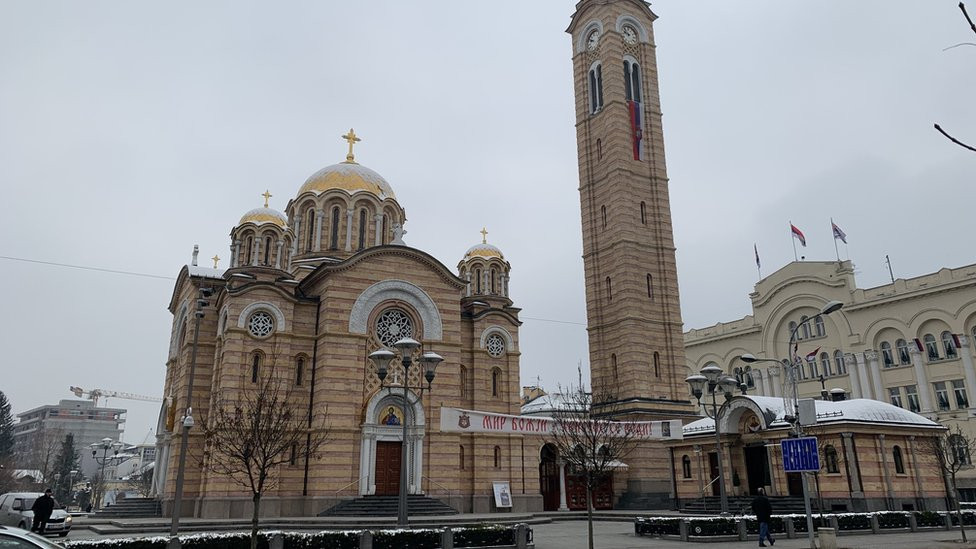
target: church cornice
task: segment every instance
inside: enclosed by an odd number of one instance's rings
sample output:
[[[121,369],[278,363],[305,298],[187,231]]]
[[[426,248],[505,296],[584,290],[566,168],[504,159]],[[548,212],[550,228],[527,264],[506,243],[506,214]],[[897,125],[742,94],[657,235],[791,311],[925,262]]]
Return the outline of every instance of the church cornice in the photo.
[[[462,316],[468,315],[471,320],[474,321],[491,316],[503,316],[516,326],[520,326],[524,323],[518,319],[516,315],[505,309],[495,308],[487,308],[477,312],[463,311]],[[516,313],[521,309],[515,309]]]
[[[303,291],[313,285],[332,274],[345,271],[354,267],[360,263],[377,256],[390,255],[411,258],[431,268],[440,275],[442,279],[454,286],[459,291],[468,285],[466,281],[453,274],[444,264],[429,254],[418,249],[401,245],[384,245],[367,248],[357,253],[351,257],[339,263],[328,265],[321,265],[303,279],[299,285],[299,289]]]
[[[175,282],[168,309],[172,314],[176,314],[176,311],[179,305],[178,298],[183,287],[191,279],[196,279],[201,281],[206,280],[212,280],[214,284],[223,287],[226,283],[226,278],[216,278],[190,274],[190,265],[184,265],[180,271]]]

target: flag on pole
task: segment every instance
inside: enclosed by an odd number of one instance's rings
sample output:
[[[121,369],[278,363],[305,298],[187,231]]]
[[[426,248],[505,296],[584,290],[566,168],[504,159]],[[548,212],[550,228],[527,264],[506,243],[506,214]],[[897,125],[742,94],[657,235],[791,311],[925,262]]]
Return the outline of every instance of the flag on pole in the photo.
[[[847,244],[846,233],[837,225],[832,221],[831,221],[833,236],[835,240],[838,239],[842,241],[843,243]]]
[[[790,225],[791,227],[792,236],[798,240],[804,248],[806,246],[806,240],[804,235],[801,230],[791,223]]]
[[[806,355],[806,360],[809,361],[815,360],[815,359],[821,348],[822,347],[818,347],[818,348],[811,352]]]
[[[760,257],[758,253],[758,251],[757,244],[754,243],[755,260],[757,267],[757,268],[761,268]]]

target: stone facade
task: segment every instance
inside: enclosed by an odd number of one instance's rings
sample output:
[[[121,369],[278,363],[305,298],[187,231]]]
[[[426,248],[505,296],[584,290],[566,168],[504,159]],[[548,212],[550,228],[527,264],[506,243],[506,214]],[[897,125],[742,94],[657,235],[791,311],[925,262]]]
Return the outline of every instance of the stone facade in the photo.
[[[798,396],[819,398],[823,390],[840,389],[852,397],[880,400],[917,412],[946,426],[960,425],[972,436],[976,436],[972,396],[976,386],[971,338],[976,337],[976,265],[942,269],[934,273],[873,288],[857,288],[851,261],[815,262],[793,262],[758,282],[750,296],[754,314],[735,320],[685,332],[688,375],[713,362],[731,374],[739,367],[739,374],[750,387],[750,394],[782,397],[786,388],[783,368],[761,362],[751,365],[747,373],[738,357],[744,353],[780,360],[787,359],[787,344],[792,327],[817,314],[829,300],[841,301],[843,308],[799,328],[798,356],[808,356],[798,382]],[[971,468],[960,473],[962,493],[965,499],[976,499],[976,472]]]
[[[684,383],[682,329],[664,149],[653,26],[656,17],[644,2],[627,0],[605,2],[585,0],[578,3],[568,30],[572,37],[585,280],[591,376],[591,385],[599,392],[613,387],[621,411],[631,417],[647,419],[691,418],[694,414]],[[646,450],[630,460],[629,491],[645,499],[654,496],[663,504],[670,492],[664,446]]]

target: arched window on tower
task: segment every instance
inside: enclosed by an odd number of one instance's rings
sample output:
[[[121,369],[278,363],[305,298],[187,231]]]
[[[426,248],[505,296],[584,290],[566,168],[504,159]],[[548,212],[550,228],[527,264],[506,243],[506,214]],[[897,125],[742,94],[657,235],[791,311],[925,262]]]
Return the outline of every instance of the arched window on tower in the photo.
[[[460,388],[459,393],[462,398],[466,397],[467,379],[467,369],[462,365],[459,370],[459,380]]]
[[[476,294],[481,294],[482,290],[482,272],[480,268],[475,270],[476,288]]]
[[[271,257],[272,239],[269,235],[264,240],[264,245],[263,264],[267,266],[271,265]]]
[[[612,288],[611,279],[610,277],[606,277],[606,288],[608,301],[612,301]]]
[[[465,470],[465,450],[463,445],[459,445],[459,467],[461,470]]]
[[[332,210],[331,229],[330,240],[330,249],[334,250],[338,249],[339,229],[339,223],[340,213],[338,207],[334,207]]]
[[[500,392],[501,380],[501,373],[500,369],[496,368],[492,370],[491,379],[491,391],[492,397],[498,397]]]
[[[295,386],[302,386],[304,379],[305,361],[304,357],[298,357],[296,361],[295,380]]]
[[[257,383],[259,378],[261,362],[261,356],[260,352],[255,352],[252,354],[251,373],[251,383]]]
[[[358,245],[358,249],[361,250],[365,247],[366,243],[367,217],[365,209],[360,210],[359,223]]]
[[[496,294],[496,278],[497,274],[496,269],[492,268],[490,271],[490,294]]]
[[[644,201],[643,200],[640,204],[640,213],[641,223],[645,225],[646,225],[646,205]]]
[[[602,158],[602,141],[599,137],[596,141],[597,159],[598,161],[603,159]]]
[[[601,206],[602,222],[603,229],[607,227],[607,212],[605,204],[604,206]]]
[[[640,69],[639,64],[635,61],[628,58],[623,61],[625,81],[625,92],[626,100],[638,103],[642,102],[642,94],[640,76]]]
[[[306,251],[311,251],[313,247],[315,227],[315,208],[309,208],[306,217]]]
[[[653,354],[653,368],[655,377],[660,377],[660,355],[656,350]]]
[[[653,280],[652,275],[648,273],[646,276],[647,290],[648,297],[653,300],[654,295],[653,294]]]
[[[500,446],[495,446],[493,453],[493,466],[497,469],[501,468],[501,450]]]
[[[247,236],[244,241],[244,260],[242,265],[250,265],[253,251],[253,236]]]
[[[611,363],[613,380],[614,384],[619,383],[619,375],[617,361],[617,357],[614,352],[611,356]]]
[[[603,106],[602,73],[602,69],[600,63],[595,63],[590,69],[588,75],[590,103],[590,110],[591,114],[595,114],[601,110]]]

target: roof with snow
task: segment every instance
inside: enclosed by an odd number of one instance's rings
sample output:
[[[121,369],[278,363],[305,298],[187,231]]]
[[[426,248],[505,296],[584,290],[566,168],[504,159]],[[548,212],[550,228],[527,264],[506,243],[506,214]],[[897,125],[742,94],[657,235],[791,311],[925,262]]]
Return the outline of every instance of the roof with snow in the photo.
[[[562,393],[552,393],[539,396],[525,404],[521,407],[521,415],[550,415],[556,412],[571,410],[574,406],[576,397]]]
[[[851,399],[853,400],[835,401],[815,400],[818,425],[842,423],[856,423],[878,425],[894,425],[941,429],[942,426],[920,415],[888,403],[870,399]],[[785,408],[783,399],[778,397],[741,395],[734,397],[723,406],[724,411],[720,415],[720,433],[730,433],[729,425],[736,425],[744,410],[751,410],[759,417],[762,429],[788,428],[790,424],[785,421]],[[714,433],[714,420],[706,417],[690,423],[683,427],[684,436],[696,436]]]

